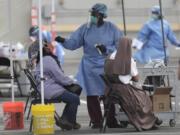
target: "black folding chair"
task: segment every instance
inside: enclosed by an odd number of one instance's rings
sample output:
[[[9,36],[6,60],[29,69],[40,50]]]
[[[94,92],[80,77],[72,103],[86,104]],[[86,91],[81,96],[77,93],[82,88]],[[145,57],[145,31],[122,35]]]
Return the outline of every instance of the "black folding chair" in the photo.
[[[30,105],[29,111],[28,112],[27,119],[29,119],[29,117],[31,110],[32,105],[38,104],[41,103],[41,95],[37,88],[37,85],[35,80],[34,77],[29,70],[30,69],[24,69],[24,72],[29,80],[32,88],[33,90],[29,96],[28,96],[25,107],[25,112],[28,104],[29,99],[32,98]],[[44,99],[44,103],[46,104],[53,103],[59,103],[61,102],[60,98],[59,100],[55,99]],[[59,120],[60,116],[58,115],[56,111],[55,112],[55,119],[58,120]],[[31,133],[32,129],[32,125],[33,117],[31,117],[30,130],[29,130]]]
[[[105,133],[107,124],[107,118],[109,114],[109,112],[111,108],[112,105],[115,104],[119,104],[118,96],[112,94],[113,88],[112,90],[112,85],[109,80],[107,76],[105,75],[100,75],[100,76],[106,85],[110,88],[108,93],[105,99],[104,104],[104,113],[102,121],[102,127],[100,128],[100,132],[101,132]]]
[[[11,76],[10,72],[6,73],[1,73],[0,76],[1,81],[0,82],[2,85],[5,84],[10,84],[11,87],[11,80],[12,79]],[[20,94],[21,97],[22,95],[22,91],[19,80],[18,79],[19,76],[16,71],[14,67],[14,64],[13,66],[14,76],[14,80],[18,87]],[[0,66],[4,66],[10,68],[10,62],[9,58],[4,57],[0,57]],[[9,89],[10,87],[6,87]],[[4,88],[6,88],[5,86]]]

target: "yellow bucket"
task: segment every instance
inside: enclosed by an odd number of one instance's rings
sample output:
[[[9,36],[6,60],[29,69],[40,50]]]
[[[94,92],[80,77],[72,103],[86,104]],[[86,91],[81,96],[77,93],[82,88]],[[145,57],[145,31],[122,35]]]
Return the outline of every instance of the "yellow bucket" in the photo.
[[[33,105],[32,108],[33,121],[33,130],[34,134],[40,135],[41,134],[54,134],[54,122],[55,124],[54,117],[55,108],[54,104],[43,105],[41,104],[36,104],[38,105]]]

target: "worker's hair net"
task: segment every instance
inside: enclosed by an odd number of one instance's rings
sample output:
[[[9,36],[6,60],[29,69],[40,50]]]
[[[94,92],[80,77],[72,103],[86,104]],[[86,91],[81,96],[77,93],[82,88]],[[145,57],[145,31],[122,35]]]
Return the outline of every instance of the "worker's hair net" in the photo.
[[[160,7],[157,5],[156,5],[152,7],[151,12],[153,14],[155,14],[160,15],[161,14],[160,11]]]
[[[107,16],[107,6],[105,4],[101,3],[96,3],[95,6],[94,4],[90,10],[90,12],[94,12],[93,11],[103,14],[103,17],[106,18]]]

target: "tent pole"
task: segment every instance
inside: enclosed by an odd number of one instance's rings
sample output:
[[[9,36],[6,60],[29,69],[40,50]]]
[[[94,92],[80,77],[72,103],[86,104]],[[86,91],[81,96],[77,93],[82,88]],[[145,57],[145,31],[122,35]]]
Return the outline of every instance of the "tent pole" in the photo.
[[[163,18],[162,7],[162,2],[163,1],[159,0],[160,11],[161,19],[161,24],[162,36],[163,40],[164,52],[165,59],[164,60],[165,66],[167,66],[167,60],[166,47],[165,41],[164,28]],[[170,85],[169,78],[169,76],[167,76],[167,80],[168,86]]]
[[[162,2],[163,1],[159,0],[160,11],[161,19],[161,23],[162,37],[163,38],[162,41],[163,39],[164,52],[165,59],[164,60],[165,66],[167,66],[167,59],[166,48],[165,41],[164,28],[163,18],[162,7]]]
[[[41,35],[42,31],[42,21],[41,14],[42,0],[39,0],[39,8],[38,9],[39,13],[38,17],[39,23],[39,43],[40,47],[39,45],[40,59],[40,71],[41,85],[41,103],[44,104],[44,83],[43,68],[43,60],[42,47],[43,49],[42,40],[42,33]]]
[[[124,36],[126,36],[127,35],[126,24],[125,12],[124,5],[124,0],[122,0],[122,4],[120,5],[122,5],[122,9],[123,21],[124,32]]]

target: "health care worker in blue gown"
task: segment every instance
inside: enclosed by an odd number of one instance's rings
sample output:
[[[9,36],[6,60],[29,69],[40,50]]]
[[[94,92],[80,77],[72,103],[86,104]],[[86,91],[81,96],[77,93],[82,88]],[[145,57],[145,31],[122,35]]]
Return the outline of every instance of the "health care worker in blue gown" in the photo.
[[[77,79],[79,84],[80,84],[87,95],[87,105],[89,114],[92,124],[92,128],[99,128],[101,125],[102,115],[99,100],[99,96],[105,95],[104,94],[105,84],[99,75],[104,73],[104,62],[107,55],[113,52],[116,48],[116,46],[121,35],[122,35],[120,31],[115,25],[108,21],[103,20],[107,17],[107,7],[106,5],[101,3],[96,3],[90,10],[90,22],[84,24],[79,27],[76,31],[71,34],[70,38],[66,39],[59,36],[55,39],[56,41],[61,42],[64,48],[72,50],[79,49],[77,48],[83,47],[83,52],[84,54],[81,61],[77,75]]]
[[[151,10],[151,19],[145,23],[145,24],[139,33],[137,39],[143,43],[143,47],[138,51],[134,54],[134,56],[135,60],[143,64],[149,63],[150,62],[156,59],[160,59],[164,60],[165,58],[164,48],[163,41],[161,25],[161,19],[162,17],[160,11],[160,7],[158,6],[153,6]],[[176,46],[180,47],[180,42],[176,39],[175,35],[172,30],[169,23],[163,17],[164,32],[166,47],[166,53],[168,58],[169,54],[169,53],[167,49],[167,41],[169,40],[171,44]]]

